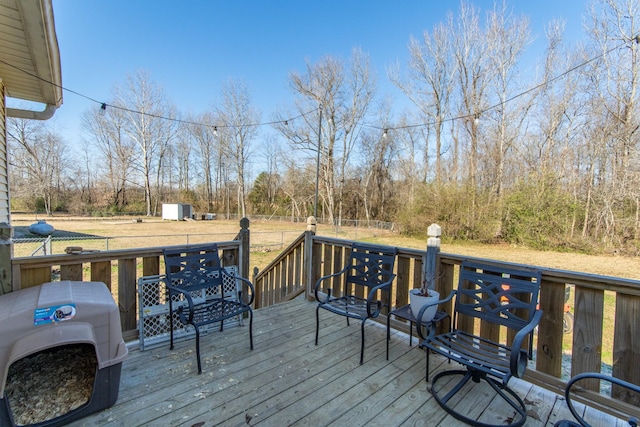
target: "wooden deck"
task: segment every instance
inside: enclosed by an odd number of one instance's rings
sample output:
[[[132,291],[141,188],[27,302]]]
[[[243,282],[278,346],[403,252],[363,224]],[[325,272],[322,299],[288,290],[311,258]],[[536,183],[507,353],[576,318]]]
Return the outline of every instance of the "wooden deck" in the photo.
[[[409,346],[407,334],[393,332],[390,359],[385,361],[385,328],[370,323],[366,328],[365,363],[359,366],[360,325],[354,321],[347,327],[343,318],[322,311],[319,346],[314,346],[315,304],[298,297],[293,301],[254,311],[254,351],[249,350],[248,327],[234,327],[202,337],[203,375],[197,375],[195,345],[192,340],[178,343],[175,350],[170,351],[168,345],[141,352],[134,346],[123,365],[118,402],[114,406],[76,422],[71,426],[173,426],[208,427],[216,425],[231,426],[394,426],[450,426],[463,425],[443,411],[434,400],[424,379],[425,357],[423,350]],[[572,419],[563,397],[514,378],[510,383],[530,407],[526,426],[551,426],[559,419]],[[460,402],[470,415],[487,422],[501,423],[508,416],[492,405],[484,390],[474,390]],[[445,360],[433,356],[431,360],[431,372],[449,367]],[[593,425],[611,426],[624,423],[603,415]]]

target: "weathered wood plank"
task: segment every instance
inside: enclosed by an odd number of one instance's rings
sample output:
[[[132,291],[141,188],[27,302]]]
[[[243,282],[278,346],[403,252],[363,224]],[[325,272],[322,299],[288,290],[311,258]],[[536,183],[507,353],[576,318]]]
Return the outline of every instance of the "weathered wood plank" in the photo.
[[[20,289],[24,289],[30,287],[36,286],[52,281],[51,272],[51,266],[46,266],[48,267],[43,267],[27,269],[21,271],[20,280]]]
[[[616,313],[624,313],[624,316],[616,316],[614,331],[613,372],[613,376],[624,380],[634,384],[640,384],[640,370],[637,363],[640,359],[640,335],[637,329],[640,316],[640,297],[632,295],[618,294],[616,300]],[[614,385],[612,389],[612,396],[616,398],[635,405],[636,407],[640,406],[640,395],[620,386]]]
[[[83,266],[81,263],[76,264],[60,265],[60,280],[80,281],[84,280],[83,279]]]
[[[494,397],[478,418],[478,421],[493,425],[506,425],[510,422],[510,418],[514,416],[514,411],[506,405],[504,400],[493,393],[490,393]],[[516,378],[512,378],[509,382],[508,386],[520,396],[526,396],[532,389],[532,384],[522,381],[520,381]]]
[[[395,300],[392,299],[391,303],[393,307],[400,307],[408,304],[409,298],[409,288],[410,266],[410,259],[406,257],[401,257],[399,256],[396,263],[397,273],[395,284]]]
[[[573,340],[572,352],[573,358],[571,366],[571,377],[586,372],[600,372],[602,353],[602,324],[604,316],[604,291],[575,286],[575,310]],[[589,390],[598,391],[601,383],[596,379],[581,380],[581,385]]]
[[[160,256],[153,256],[151,257],[143,257],[142,262],[143,260],[143,276],[151,276],[160,274]]]
[[[386,329],[372,323],[366,324],[365,364],[359,365],[360,326],[356,324],[347,327],[342,317],[322,312],[320,322],[320,339],[318,347],[313,342],[315,327],[315,304],[298,297],[292,301],[255,311],[254,326],[254,351],[249,351],[246,327],[228,327],[223,332],[213,331],[202,337],[203,375],[197,375],[193,339],[180,341],[172,352],[165,346],[142,352],[134,348],[123,364],[119,397],[114,406],[75,422],[70,426],[180,426],[247,425],[247,416],[251,417],[250,425],[306,425],[321,426],[402,425],[455,426],[462,425],[438,406],[429,390],[430,384],[424,381],[425,352],[415,346],[408,347],[405,334],[392,334],[390,361],[385,358]],[[542,426],[562,398],[521,381],[514,384],[535,417],[528,419],[526,426]],[[481,414],[491,410],[492,400],[483,393],[465,392],[458,398],[460,404]],[[432,375],[435,370],[454,368],[442,358],[435,356],[431,358]]]
[[[123,331],[137,330],[136,309],[136,280],[137,275],[136,268],[136,258],[124,259],[118,260],[118,304],[120,312],[121,322]]]
[[[543,279],[540,290],[540,309],[545,313],[538,327],[538,337],[536,370],[557,377],[561,377],[562,365],[562,347],[563,331],[564,297],[565,287],[564,283],[557,283],[547,282]]]
[[[111,291],[112,287],[112,282],[111,261],[98,261],[96,262],[91,262],[91,273],[90,275],[91,281],[103,282]]]

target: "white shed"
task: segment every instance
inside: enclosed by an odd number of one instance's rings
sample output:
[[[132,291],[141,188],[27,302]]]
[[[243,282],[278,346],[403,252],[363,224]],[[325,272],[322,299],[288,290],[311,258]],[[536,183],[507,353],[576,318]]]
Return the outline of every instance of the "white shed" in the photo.
[[[162,219],[173,220],[182,220],[185,218],[192,218],[192,205],[188,204],[166,204],[162,203]]]

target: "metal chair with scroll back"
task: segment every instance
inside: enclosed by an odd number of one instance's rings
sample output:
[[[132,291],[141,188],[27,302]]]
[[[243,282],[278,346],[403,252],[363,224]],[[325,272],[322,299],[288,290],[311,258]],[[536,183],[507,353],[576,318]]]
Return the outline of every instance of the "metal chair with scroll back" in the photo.
[[[480,426],[505,425],[521,426],[526,422],[527,410],[523,401],[507,384],[511,377],[522,377],[532,356],[533,331],[544,313],[537,308],[541,274],[539,270],[517,266],[487,264],[466,260],[460,267],[459,284],[455,294],[455,304],[453,316],[453,329],[447,333],[427,336],[420,346],[427,348],[427,377],[428,381],[429,352],[433,351],[463,365],[466,369],[441,371],[434,376],[431,386],[432,394],[440,406],[456,418],[471,425]],[[470,380],[476,383],[485,382],[501,400],[501,406],[510,409],[510,415],[497,424],[485,423],[469,417],[465,412],[470,408],[463,404],[456,408],[458,399],[453,399]]]
[[[174,349],[174,315],[184,325],[191,325],[195,331],[198,374],[203,373],[200,354],[200,328],[219,322],[221,332],[225,321],[236,318],[240,324],[245,313],[249,318],[249,333],[250,349],[253,350],[253,335],[252,331],[253,315],[251,307],[254,297],[254,286],[249,280],[238,276],[221,265],[216,243],[179,248],[168,248],[163,251],[166,270],[165,281],[169,297],[170,349]]]
[[[381,246],[354,242],[351,247],[350,255],[346,264],[339,272],[322,277],[315,284],[314,293],[318,304],[316,308],[316,327],[315,344],[318,345],[320,321],[319,311],[322,309],[346,317],[348,326],[350,317],[361,321],[361,338],[360,365],[363,361],[365,338],[365,322],[369,319],[377,318],[384,307],[389,308],[391,303],[392,284],[395,277],[393,273],[397,251],[396,247]],[[335,290],[330,287],[322,288],[323,282],[334,283],[338,279],[342,279],[342,289]]]

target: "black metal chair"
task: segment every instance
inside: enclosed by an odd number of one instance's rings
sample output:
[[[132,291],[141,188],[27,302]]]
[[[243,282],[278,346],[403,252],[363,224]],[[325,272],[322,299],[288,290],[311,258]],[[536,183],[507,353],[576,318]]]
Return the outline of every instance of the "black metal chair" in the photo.
[[[253,351],[252,323],[253,317],[251,306],[254,298],[254,286],[250,281],[231,273],[221,265],[216,243],[182,248],[172,248],[163,250],[166,269],[165,281],[169,297],[170,349],[174,349],[174,314],[185,325],[191,325],[195,328],[198,374],[202,373],[200,350],[200,327],[220,321],[220,331],[223,330],[224,321],[236,317],[240,323],[244,314],[248,312],[250,347]],[[246,297],[242,294],[243,288],[249,293]]]
[[[359,243],[353,243],[347,264],[341,271],[320,278],[315,285],[315,297],[318,303],[316,310],[316,327],[315,344],[318,345],[319,325],[319,310],[323,309],[345,317],[349,326],[349,318],[361,320],[361,340],[360,365],[363,361],[365,334],[365,324],[366,320],[378,317],[383,307],[389,308],[393,281],[395,277],[393,271],[398,248]],[[323,282],[338,283],[338,280],[342,280],[342,289],[336,292],[330,287],[322,288]]]
[[[615,385],[626,389],[631,393],[635,394],[635,396],[640,396],[640,386],[628,382],[608,375],[594,372],[588,372],[586,373],[579,374],[570,379],[565,389],[565,398],[570,411],[577,421],[577,423],[569,420],[561,420],[555,423],[554,427],[591,427],[591,425],[580,416],[573,405],[572,396],[572,390],[575,386],[574,392],[578,392],[582,388],[577,384],[581,381],[587,379],[595,379],[607,381]],[[627,421],[630,426],[637,427],[638,423],[638,419],[634,416],[629,416]]]
[[[441,407],[456,418],[471,425],[491,426],[463,415],[448,403],[470,380],[475,382],[486,381],[491,387],[515,412],[508,425],[523,426],[527,416],[524,401],[506,385],[512,376],[522,377],[532,354],[533,330],[542,317],[542,311],[537,309],[539,288],[541,281],[541,271],[482,264],[465,260],[460,268],[459,284],[455,294],[455,306],[453,316],[453,329],[449,333],[427,336],[420,346],[427,348],[427,381],[428,377],[429,355],[431,350],[465,366],[466,370],[448,370],[437,373],[433,379],[431,389],[435,399]],[[448,379],[453,376],[461,377],[457,383]],[[501,329],[505,337],[505,341],[500,341]],[[481,330],[483,336],[475,334]]]

